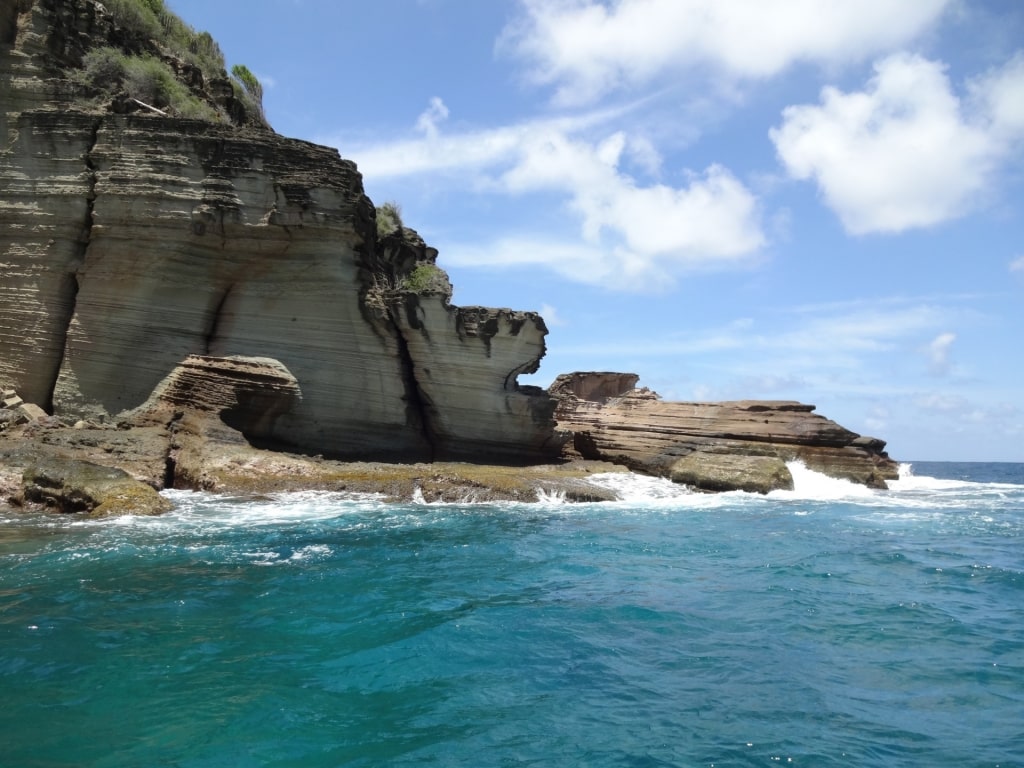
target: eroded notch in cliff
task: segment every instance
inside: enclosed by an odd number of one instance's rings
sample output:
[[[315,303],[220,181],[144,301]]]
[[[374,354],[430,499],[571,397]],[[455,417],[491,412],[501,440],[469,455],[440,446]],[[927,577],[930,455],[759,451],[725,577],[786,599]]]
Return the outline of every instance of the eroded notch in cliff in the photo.
[[[417,381],[415,363],[407,341],[400,327],[392,319],[399,355],[400,369],[405,391],[407,421],[418,429],[426,444],[429,454],[428,461],[436,461],[439,441],[433,424],[428,401]],[[390,309],[387,315],[391,320]]]
[[[164,475],[162,479],[162,490],[174,489],[177,476],[177,455],[180,447],[178,443],[178,432],[179,424],[183,418],[184,412],[179,410],[174,412],[173,416],[165,426],[168,433],[168,443],[165,455]]]
[[[42,406],[52,414],[54,406],[54,393],[67,350],[67,341],[71,324],[75,314],[79,287],[78,274],[85,262],[91,241],[98,174],[92,156],[103,120],[98,118],[89,125],[89,137],[82,158],[86,171],[86,182],[84,215],[75,247],[61,274],[55,311],[59,312],[58,331],[54,344],[59,351],[54,360],[54,367],[49,377],[49,388]]]
[[[203,349],[203,354],[208,355],[215,354],[213,350],[222,319],[224,309],[232,290],[233,286],[229,286],[218,299],[210,314],[210,318],[207,331],[205,335]]]

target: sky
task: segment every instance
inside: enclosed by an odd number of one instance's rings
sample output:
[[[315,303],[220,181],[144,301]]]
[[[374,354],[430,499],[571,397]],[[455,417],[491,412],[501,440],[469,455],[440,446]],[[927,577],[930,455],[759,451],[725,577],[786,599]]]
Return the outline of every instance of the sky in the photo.
[[[435,248],[455,287],[453,303],[538,311],[550,329],[540,371],[519,382],[547,386],[558,374],[574,371],[629,371],[667,400],[798,399],[852,431],[885,439],[891,456],[900,461],[1024,461],[1024,4],[1013,0],[511,0],[165,0],[188,23],[215,36],[230,66],[243,63],[262,80],[267,120],[283,135],[329,145],[357,163],[372,201],[399,203],[403,220]]]

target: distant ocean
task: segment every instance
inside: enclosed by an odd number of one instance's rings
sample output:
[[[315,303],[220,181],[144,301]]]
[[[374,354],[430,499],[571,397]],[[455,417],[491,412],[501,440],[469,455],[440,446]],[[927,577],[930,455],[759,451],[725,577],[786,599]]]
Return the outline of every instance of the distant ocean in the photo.
[[[600,476],[625,499],[614,503],[388,505],[372,497],[301,493],[254,501],[171,491],[177,510],[165,516],[101,521],[0,512],[0,767],[169,766],[188,768],[267,766],[824,766],[1024,766],[1024,464],[914,463],[887,493],[867,490],[794,467],[796,492],[694,495],[666,482],[635,476]]]

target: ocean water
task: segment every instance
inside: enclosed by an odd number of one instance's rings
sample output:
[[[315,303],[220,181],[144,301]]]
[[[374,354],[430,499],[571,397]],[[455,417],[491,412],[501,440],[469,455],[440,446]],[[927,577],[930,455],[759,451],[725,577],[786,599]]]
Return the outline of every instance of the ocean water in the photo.
[[[887,492],[871,491],[793,467],[798,490],[768,495],[694,495],[661,481],[633,476],[601,476],[624,500],[603,504],[388,505],[375,498],[305,493],[252,501],[173,491],[176,511],[162,517],[90,522],[61,516],[0,513],[0,766],[488,766],[1024,766],[1024,464],[916,464]]]

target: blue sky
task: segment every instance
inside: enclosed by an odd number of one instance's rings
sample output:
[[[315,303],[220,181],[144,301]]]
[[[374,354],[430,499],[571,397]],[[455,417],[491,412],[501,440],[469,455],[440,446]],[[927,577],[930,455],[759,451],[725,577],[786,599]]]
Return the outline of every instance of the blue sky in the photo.
[[[546,385],[559,373],[577,370],[631,371],[664,397],[673,400],[790,399],[815,404],[820,413],[855,431],[887,439],[890,455],[901,460],[1024,461],[1024,6],[1018,2],[847,0],[485,0],[216,0],[166,0],[187,22],[217,38],[229,64],[246,64],[264,82],[266,116],[281,134],[336,147],[359,165],[370,198],[400,203],[404,221],[434,246],[455,287],[454,303],[540,311],[550,330],[540,372],[520,381]]]

